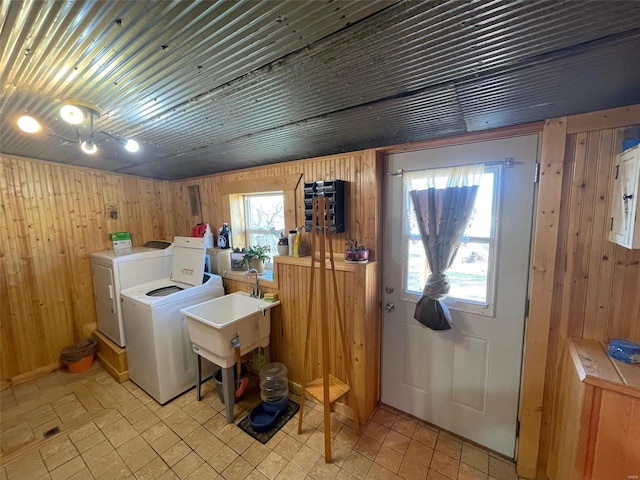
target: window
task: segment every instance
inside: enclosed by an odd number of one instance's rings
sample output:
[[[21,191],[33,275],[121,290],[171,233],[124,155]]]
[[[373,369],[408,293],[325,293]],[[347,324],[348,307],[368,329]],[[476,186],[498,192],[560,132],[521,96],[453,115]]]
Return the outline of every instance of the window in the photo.
[[[262,241],[259,235],[272,246],[271,257],[277,254],[277,235],[287,227],[294,228],[296,224],[295,213],[295,189],[300,183],[302,175],[298,174],[286,174],[268,177],[247,179],[229,182],[221,182],[218,187],[222,202],[221,223],[225,221],[230,224],[233,234],[232,240],[234,248],[242,248]],[[270,223],[259,212],[263,210],[267,212],[273,208],[280,211],[279,216],[274,216]],[[279,208],[275,208],[273,204],[274,200],[266,197],[278,197]]]
[[[493,295],[495,271],[495,255],[498,214],[498,197],[500,172],[501,166],[487,166],[482,174],[472,217],[469,225],[460,240],[460,246],[453,264],[447,272],[450,282],[450,292],[444,302],[451,308],[484,315],[493,315]],[[417,301],[421,295],[425,283],[430,271],[420,236],[412,203],[408,192],[412,190],[426,188],[425,180],[414,177],[405,182],[404,273],[404,299]]]
[[[282,192],[270,192],[268,193],[244,195],[244,229],[245,245],[249,246],[254,245],[269,245],[271,248],[271,257],[277,254],[277,244],[280,233],[284,231],[285,220],[284,217],[284,196]]]

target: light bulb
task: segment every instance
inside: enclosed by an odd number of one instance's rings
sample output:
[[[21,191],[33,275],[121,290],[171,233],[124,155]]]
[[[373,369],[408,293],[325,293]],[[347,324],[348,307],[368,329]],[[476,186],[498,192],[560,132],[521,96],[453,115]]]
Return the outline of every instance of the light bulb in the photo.
[[[88,143],[86,142],[82,142],[81,147],[82,151],[88,154],[93,154],[97,152],[97,146],[92,142]]]
[[[139,149],[139,145],[135,140],[131,139],[129,139],[126,144],[125,147],[126,150],[133,153],[137,152]]]
[[[19,128],[23,131],[27,133],[35,133],[40,131],[41,127],[39,123],[36,119],[32,117],[27,115],[23,115],[18,119],[17,124]]]
[[[60,114],[63,120],[69,123],[74,125],[78,124],[82,122],[84,117],[83,111],[78,107],[74,105],[63,105],[60,110]]]

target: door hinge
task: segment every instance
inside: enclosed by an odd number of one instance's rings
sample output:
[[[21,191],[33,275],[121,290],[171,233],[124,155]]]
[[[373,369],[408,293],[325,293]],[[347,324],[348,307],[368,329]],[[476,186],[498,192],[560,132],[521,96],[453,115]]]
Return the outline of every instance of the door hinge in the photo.
[[[524,314],[525,318],[527,318],[529,317],[530,299],[528,298],[525,299],[525,303]]]
[[[540,163],[536,163],[535,168],[534,179],[534,183],[539,183],[540,175],[540,167],[541,169]]]
[[[516,425],[516,438],[519,438],[520,430],[520,422],[521,421],[517,420]]]

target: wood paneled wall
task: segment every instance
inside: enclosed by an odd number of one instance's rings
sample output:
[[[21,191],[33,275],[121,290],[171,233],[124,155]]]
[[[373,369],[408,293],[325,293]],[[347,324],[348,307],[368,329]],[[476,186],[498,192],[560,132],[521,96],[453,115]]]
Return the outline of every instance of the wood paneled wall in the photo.
[[[232,184],[247,185],[277,177],[301,175],[293,196],[295,205],[285,205],[285,209],[293,209],[296,225],[286,225],[287,230],[304,223],[303,182],[334,179],[347,180],[346,200],[346,232],[332,235],[332,249],[341,259],[346,239],[353,238],[371,248],[370,257],[373,261],[381,241],[381,156],[373,150],[304,160],[180,181],[171,183],[176,230],[187,231],[197,222],[208,222],[217,230],[223,222],[230,222],[223,214],[227,208],[224,193],[233,189]],[[337,272],[341,308],[346,331],[345,336],[352,353],[354,380],[352,388],[356,393],[362,420],[366,421],[373,412],[379,397],[380,322],[379,299],[379,271],[377,263],[371,262],[367,267],[342,269]],[[318,334],[312,336],[309,371],[302,373],[302,368],[306,330],[310,272],[310,258],[301,265],[276,262],[277,290],[283,304],[272,313],[272,331],[270,341],[271,359],[287,364],[289,380],[297,385],[318,377],[319,347],[313,341],[319,338]],[[337,339],[336,312],[330,309],[331,345],[331,371],[345,381],[344,359]],[[202,215],[195,217],[190,215],[187,188],[191,185],[199,185]],[[248,291],[249,287],[246,282],[224,279],[227,293],[239,290]],[[332,289],[329,293],[330,305],[336,304]],[[303,237],[310,243],[310,233],[304,233]],[[346,403],[351,406],[354,398],[348,397]],[[320,311],[317,304],[313,311]]]
[[[618,336],[640,343],[640,250],[629,250],[608,241],[611,182],[617,154],[621,151],[623,126],[640,123],[640,105],[547,121],[543,132],[542,173],[540,184],[532,276],[530,317],[528,321],[523,378],[518,473],[525,478],[545,478],[550,438],[550,425],[554,407],[555,391],[558,387],[560,360],[565,339],[571,336],[604,341]]]
[[[328,325],[330,346],[329,359],[331,373],[344,381],[348,379],[337,320],[339,310],[344,326],[344,339],[350,355],[352,381],[350,386],[357,399],[361,421],[365,423],[373,413],[379,399],[380,316],[379,311],[378,272],[379,262],[370,262],[364,265],[347,264],[340,258],[336,258],[336,284],[339,297],[337,302],[331,275],[327,272]],[[320,307],[317,291],[320,274],[316,271],[316,293],[312,298],[311,321],[311,335],[309,345],[309,366],[303,373],[303,368],[309,309],[311,262],[310,257],[298,258],[285,257],[275,262],[276,280],[263,285],[264,291],[277,291],[282,304],[272,309],[270,344],[271,360],[284,363],[288,369],[288,380],[299,387],[321,376]],[[225,279],[225,292],[230,293],[237,291],[248,291],[253,282]],[[339,401],[353,407],[354,396],[350,394]]]
[[[131,232],[134,244],[139,245],[150,239],[166,239],[172,233],[166,229],[165,214],[171,209],[165,197],[166,182],[156,181],[10,156],[2,155],[0,159],[0,188],[2,203],[0,214],[0,305],[2,382],[6,385],[13,377],[40,371],[45,372],[58,366],[60,351],[63,347],[81,339],[81,326],[96,321],[90,261],[90,252],[109,248],[108,232],[126,230]],[[118,205],[120,217],[116,220],[107,219],[105,204]]]
[[[610,338],[626,338],[640,343],[640,250],[630,250],[608,241],[612,179],[614,172],[616,155],[621,152],[623,128],[577,133],[568,136],[566,153],[560,229],[563,242],[560,246],[556,273],[561,276],[560,287],[554,300],[558,334],[561,338],[578,337],[608,342]],[[557,364],[560,355],[554,356]]]
[[[218,189],[220,183],[301,173],[301,182],[335,178],[349,181],[347,231],[334,237],[333,251],[341,252],[346,238],[354,238],[373,249],[373,258],[380,259],[382,174],[376,155],[382,155],[383,149],[292,162],[168,183],[2,155],[0,160],[0,188],[3,202],[0,214],[0,320],[2,328],[2,381],[57,365],[60,348],[78,339],[81,325],[95,321],[88,253],[108,247],[108,231],[131,230],[135,245],[152,238],[168,238],[188,234],[197,221],[209,222],[216,228],[229,219],[222,218],[222,197]],[[522,392],[521,429],[518,465],[522,476],[544,478],[548,449],[549,429],[562,340],[570,335],[607,341],[611,337],[625,337],[640,343],[640,251],[631,251],[607,242],[608,199],[614,155],[620,150],[622,126],[640,123],[640,105],[547,121],[543,133],[542,167],[532,268],[531,309],[527,330]],[[190,214],[187,185],[200,185],[202,216],[193,218]],[[297,225],[303,222],[302,182],[295,191],[295,213]],[[106,220],[104,204],[120,204],[120,220]],[[273,341],[277,350],[291,348],[284,337]],[[377,352],[367,352],[367,361],[378,362]],[[457,138],[438,140],[444,144],[459,142]],[[490,137],[494,133],[486,131],[477,138]]]
[[[607,342],[612,338],[624,338],[640,343],[640,250],[630,250],[608,241],[609,225],[609,207],[616,155],[621,151],[623,128],[617,128],[567,134],[559,228],[559,241],[556,261],[554,289],[547,360],[540,455],[539,478],[546,470],[546,459],[550,443],[551,419],[555,405],[553,401],[560,376],[562,350],[566,338],[576,337]]]
[[[192,226],[199,222],[209,222],[216,233],[223,222],[230,223],[230,218],[224,218],[224,213],[228,206],[223,205],[223,196],[220,191],[220,185],[251,180],[257,181],[275,177],[296,174],[302,175],[300,182],[295,191],[295,206],[285,205],[285,209],[294,208],[296,225],[284,225],[287,230],[304,224],[303,183],[312,181],[336,179],[349,181],[346,196],[346,232],[332,236],[333,252],[343,252],[345,241],[351,237],[369,247],[373,259],[381,241],[378,234],[380,222],[378,205],[380,188],[376,163],[376,155],[374,151],[365,151],[303,160],[179,181],[170,183],[176,231],[189,232]],[[192,216],[189,207],[187,186],[199,185],[202,209],[201,216]]]

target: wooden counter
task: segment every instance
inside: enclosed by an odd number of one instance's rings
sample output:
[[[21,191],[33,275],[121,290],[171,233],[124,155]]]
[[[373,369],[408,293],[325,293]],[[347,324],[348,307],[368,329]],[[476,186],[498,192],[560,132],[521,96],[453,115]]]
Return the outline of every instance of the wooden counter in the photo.
[[[577,480],[640,479],[640,364],[627,364],[608,357],[605,345],[597,341],[578,338],[571,338],[566,343],[557,394],[556,405],[552,423],[552,443],[548,472],[549,478],[553,480]]]

